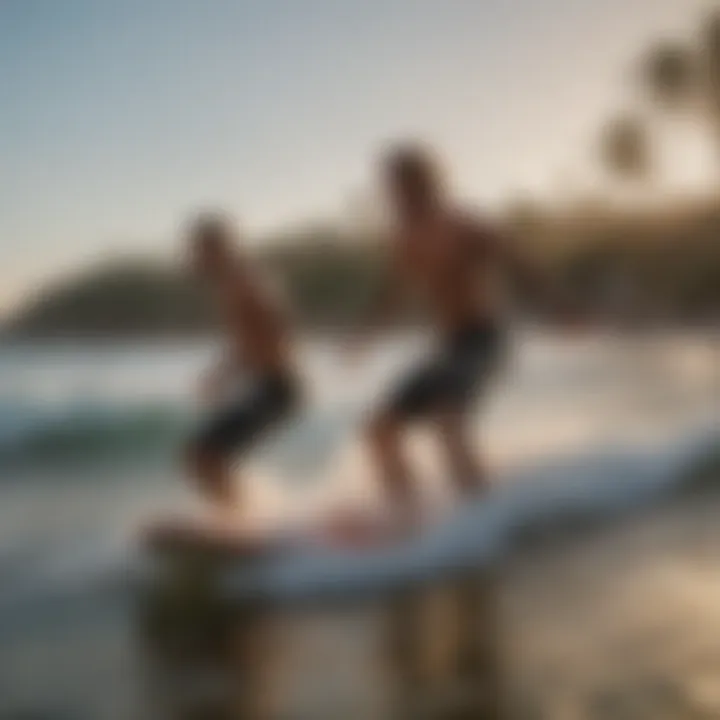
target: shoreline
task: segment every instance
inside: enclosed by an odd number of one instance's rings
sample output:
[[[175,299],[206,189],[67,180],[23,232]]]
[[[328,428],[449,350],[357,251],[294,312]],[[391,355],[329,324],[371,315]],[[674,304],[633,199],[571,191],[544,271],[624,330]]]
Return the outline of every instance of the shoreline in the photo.
[[[139,346],[169,348],[198,343],[213,344],[218,340],[218,333],[211,331],[192,333],[179,332],[157,333],[95,333],[91,334],[63,333],[38,335],[7,333],[0,332],[0,348],[34,348],[72,345],[79,348],[105,346],[135,348]],[[630,325],[598,323],[591,328],[569,333],[562,328],[550,323],[508,321],[507,325],[518,330],[524,330],[553,337],[603,337],[614,336],[620,339],[654,339],[677,335],[708,336],[720,341],[720,318],[714,320],[697,322],[666,322]],[[341,326],[298,326],[296,335],[303,342],[342,340],[355,331],[355,325],[349,323]],[[397,325],[389,328],[377,336],[378,342],[391,338],[411,337],[431,329],[427,324],[418,323]]]

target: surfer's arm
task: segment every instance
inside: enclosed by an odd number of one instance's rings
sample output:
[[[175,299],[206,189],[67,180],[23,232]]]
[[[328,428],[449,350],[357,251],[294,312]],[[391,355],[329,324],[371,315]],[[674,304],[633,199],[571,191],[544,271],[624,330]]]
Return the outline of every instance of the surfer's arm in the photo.
[[[236,354],[230,348],[225,348],[216,361],[202,376],[200,382],[200,394],[205,401],[212,402],[216,400],[222,393],[225,386],[233,376],[235,376],[242,370],[242,364]]]
[[[397,317],[404,303],[406,293],[401,273],[399,269],[397,259],[393,258],[386,269],[380,281],[379,286],[370,302],[361,322],[358,330],[355,335],[355,343],[366,341],[373,337],[392,324]]]
[[[200,392],[204,400],[212,402],[218,399],[224,392],[231,380],[238,377],[245,369],[245,359],[243,355],[244,335],[240,321],[242,299],[236,286],[224,294],[224,337],[215,359],[201,378],[200,387]]]
[[[550,293],[549,283],[539,266],[521,247],[516,237],[507,231],[493,230],[490,236],[492,250],[506,269],[515,283],[525,292],[529,294],[535,299],[546,298]]]
[[[529,306],[539,311],[540,315],[549,315],[554,318],[567,316],[569,304],[567,299],[532,255],[523,248],[521,243],[514,233],[499,226],[476,222],[471,227],[469,235],[471,248],[470,252],[476,257],[487,258],[501,265],[510,280],[525,298]]]

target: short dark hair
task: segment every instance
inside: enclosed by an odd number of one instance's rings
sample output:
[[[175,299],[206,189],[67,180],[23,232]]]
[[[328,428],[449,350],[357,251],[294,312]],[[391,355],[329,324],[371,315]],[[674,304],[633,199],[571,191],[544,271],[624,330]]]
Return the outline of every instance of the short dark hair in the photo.
[[[384,167],[389,176],[401,182],[416,185],[431,186],[437,183],[440,178],[439,164],[433,152],[427,147],[419,143],[403,143],[392,146],[386,153],[384,157]]]
[[[206,211],[197,215],[191,222],[189,228],[189,236],[193,242],[209,245],[221,244],[228,240],[234,232],[230,219],[226,214],[219,211]]]

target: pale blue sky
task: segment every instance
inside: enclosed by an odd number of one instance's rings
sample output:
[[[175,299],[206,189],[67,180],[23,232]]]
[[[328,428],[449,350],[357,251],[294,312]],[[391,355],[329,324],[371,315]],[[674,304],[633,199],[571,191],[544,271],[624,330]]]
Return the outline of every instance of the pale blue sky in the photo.
[[[699,19],[698,10],[718,3],[687,0],[0,0],[0,287],[0,308],[7,306],[47,276],[118,250],[170,252],[175,228],[188,212],[206,203],[228,207],[256,231],[336,211],[352,189],[370,181],[373,155],[381,143],[409,132],[434,142],[445,154],[463,194],[489,202],[519,188],[542,192],[567,173],[590,173],[590,144],[600,120],[624,102],[623,70],[647,41],[661,34],[688,32]]]

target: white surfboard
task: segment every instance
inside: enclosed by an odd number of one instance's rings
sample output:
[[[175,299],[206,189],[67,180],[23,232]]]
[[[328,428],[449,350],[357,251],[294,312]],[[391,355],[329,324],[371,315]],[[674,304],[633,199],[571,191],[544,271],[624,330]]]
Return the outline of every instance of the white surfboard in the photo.
[[[173,515],[154,517],[140,531],[141,544],[147,550],[167,556],[188,554],[205,555],[236,560],[264,557],[283,551],[310,546],[329,549],[348,550],[376,549],[408,538],[407,533],[403,536],[388,518],[359,509],[343,508],[302,524],[293,526],[269,525],[249,527],[238,520]]]

